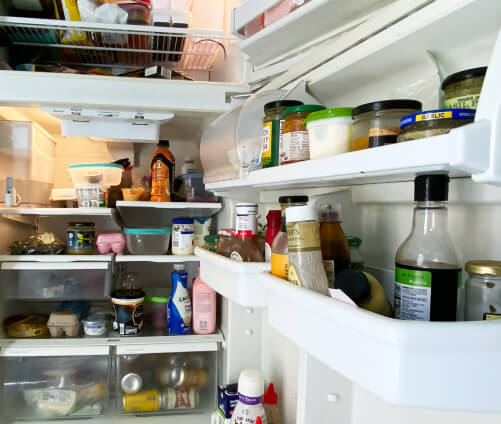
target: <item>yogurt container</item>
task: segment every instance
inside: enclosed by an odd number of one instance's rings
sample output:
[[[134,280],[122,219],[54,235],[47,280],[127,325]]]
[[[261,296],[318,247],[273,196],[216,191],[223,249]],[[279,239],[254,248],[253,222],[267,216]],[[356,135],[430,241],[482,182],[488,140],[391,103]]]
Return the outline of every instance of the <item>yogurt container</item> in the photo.
[[[86,317],[88,318],[82,320],[84,332],[87,336],[102,336],[106,334],[107,328],[107,315],[103,312],[99,313],[92,314]]]
[[[140,332],[143,325],[143,313],[145,293],[141,290],[135,289],[120,289],[112,292],[111,297],[114,314],[113,329],[119,332],[120,335],[134,335]]]

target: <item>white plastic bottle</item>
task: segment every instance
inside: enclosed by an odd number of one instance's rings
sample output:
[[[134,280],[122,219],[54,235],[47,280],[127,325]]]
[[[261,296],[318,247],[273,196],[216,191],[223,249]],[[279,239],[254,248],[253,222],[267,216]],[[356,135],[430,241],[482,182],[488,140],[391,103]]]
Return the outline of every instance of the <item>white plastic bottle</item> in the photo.
[[[231,424],[256,424],[257,417],[261,418],[262,424],[267,424],[266,414],[263,405],[264,383],[264,379],[262,375],[258,370],[250,369],[246,369],[241,372],[238,382],[238,402],[233,412],[231,420]]]

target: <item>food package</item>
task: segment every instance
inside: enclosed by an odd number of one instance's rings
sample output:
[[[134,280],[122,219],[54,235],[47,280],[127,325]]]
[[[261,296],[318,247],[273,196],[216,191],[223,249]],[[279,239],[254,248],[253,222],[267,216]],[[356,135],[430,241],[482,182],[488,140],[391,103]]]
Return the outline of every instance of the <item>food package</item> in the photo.
[[[59,0],[63,14],[66,21],[81,21],[81,18],[78,5],[77,0]],[[89,44],[90,42],[87,36],[87,33],[83,31],[76,31],[70,30],[68,31],[64,31],[61,38],[61,42],[64,44]]]
[[[49,318],[45,315],[39,314],[20,314],[7,318],[4,322],[4,327],[8,337],[15,338],[27,338],[44,337],[48,335],[47,319]]]
[[[120,255],[123,251],[126,243],[124,234],[120,232],[111,232],[107,233],[98,233],[96,240],[96,244],[99,254],[106,254],[112,252]],[[126,190],[125,188],[121,190]]]
[[[73,337],[78,336],[80,329],[80,322],[77,317],[73,312],[69,311],[65,311],[63,312],[54,312],[50,314],[47,326],[50,332],[51,337],[63,337],[61,336]]]
[[[63,253],[66,247],[65,243],[55,237],[54,233],[44,233],[40,234],[34,235],[22,240],[13,242],[9,247],[10,254],[15,255],[21,255],[25,254],[32,255],[41,255],[45,254],[52,255]]]

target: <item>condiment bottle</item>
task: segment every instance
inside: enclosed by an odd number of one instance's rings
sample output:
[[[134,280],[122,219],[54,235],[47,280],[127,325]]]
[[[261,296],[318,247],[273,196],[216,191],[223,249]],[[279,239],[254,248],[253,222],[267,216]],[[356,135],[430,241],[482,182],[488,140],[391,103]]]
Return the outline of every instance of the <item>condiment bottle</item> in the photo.
[[[192,296],[193,300],[193,332],[196,334],[210,334],[215,332],[216,328],[216,292],[200,279],[200,267],[198,267],[198,272],[196,277],[193,282]]]
[[[265,241],[265,262],[271,262],[271,250],[273,242],[276,236],[280,232],[281,224],[281,210],[270,210],[267,215],[267,225]]]
[[[415,180],[415,188],[414,197],[415,203],[412,231],[408,237],[399,248],[396,255],[394,298],[395,317],[401,319],[427,321],[456,321],[458,289],[461,283],[461,265],[460,254],[451,239],[448,230],[448,216],[447,207],[449,176],[444,174],[418,175]]]
[[[341,226],[338,208],[328,204],[322,204],[320,207],[320,235],[322,255],[329,284],[329,287],[334,288],[334,284],[335,276],[341,271],[350,267],[350,252],[349,245]]]
[[[246,262],[264,262],[264,255],[259,243],[257,236],[257,204],[253,203],[238,203],[236,206],[236,235],[232,242],[230,258],[236,260]]]
[[[285,213],[286,207],[302,206],[306,205],[308,201],[308,196],[282,196],[278,198],[281,208],[281,230],[276,236],[273,242],[271,252],[271,273],[276,276],[286,280],[288,280],[288,246],[286,224]]]
[[[278,394],[274,391],[274,387],[273,383],[270,383],[267,390],[264,394],[263,400],[268,424],[282,424],[283,421],[281,416],[280,409],[278,406]]]
[[[171,201],[171,193],[173,193],[173,188],[175,165],[175,157],[169,149],[169,140],[160,140],[158,144],[158,148],[152,156],[151,165],[152,180],[151,195],[151,201],[160,202],[167,202]]]
[[[288,276],[289,281],[299,286],[311,289],[323,294],[328,294],[328,282],[323,263],[321,249],[319,225],[315,209],[311,206],[299,206],[286,209],[287,234],[288,244],[288,259],[289,263]]]
[[[262,403],[263,399],[264,385],[264,380],[261,372],[253,369],[245,369],[240,374],[238,381],[238,402],[233,412],[231,420],[231,424],[255,424],[258,417],[260,418],[263,424],[267,424],[267,417]]]
[[[216,253],[226,257],[230,257],[231,253],[232,246],[235,235],[234,229],[221,229],[218,233],[219,237],[218,242],[216,249]]]
[[[356,269],[362,271],[364,270],[364,260],[359,250],[360,245],[361,247],[362,241],[360,238],[352,236],[346,236],[350,249],[350,260],[351,268]]]
[[[185,272],[183,264],[173,264],[173,272],[171,273],[172,281],[172,288],[168,306],[168,326],[169,334],[176,335],[191,334],[192,306],[187,286],[187,280],[188,274]]]

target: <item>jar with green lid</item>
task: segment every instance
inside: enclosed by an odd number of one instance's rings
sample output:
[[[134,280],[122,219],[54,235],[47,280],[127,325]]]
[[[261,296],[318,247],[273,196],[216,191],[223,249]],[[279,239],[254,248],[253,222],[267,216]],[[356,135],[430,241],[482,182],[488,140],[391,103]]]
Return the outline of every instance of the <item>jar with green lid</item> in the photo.
[[[401,132],[397,139],[398,142],[407,141],[448,133],[451,129],[473,122],[475,115],[475,110],[471,109],[438,109],[407,115],[400,120]]]
[[[309,137],[305,122],[305,120],[310,113],[325,109],[325,107],[318,105],[298,105],[286,109],[283,113],[284,122],[282,128],[282,136],[280,140],[280,165],[298,162],[310,159],[309,141]]]
[[[361,105],[352,110],[353,124],[351,136],[351,151],[353,151],[396,143],[400,130],[400,119],[407,115],[421,111],[422,107],[421,102],[414,100],[400,99],[373,102]]]
[[[363,271],[364,267],[364,261],[359,249],[361,245],[362,241],[360,238],[352,236],[346,236],[350,250],[350,257],[351,267],[358,270]]]
[[[205,244],[204,248],[208,250],[215,253],[216,252],[217,244],[218,246],[219,236],[217,235],[208,235],[204,237]]]
[[[91,222],[70,222],[67,231],[67,253],[70,254],[80,255],[91,254],[95,254],[95,224]]]
[[[261,155],[261,164],[263,168],[273,167],[279,165],[279,154],[281,133],[284,120],[282,114],[286,108],[304,104],[300,101],[292,100],[281,100],[270,102],[264,105],[264,111],[265,115],[263,119],[263,145]]]
[[[448,108],[477,109],[477,107],[484,79],[487,71],[487,67],[480,67],[466,70],[455,73],[447,77],[443,82],[441,87],[444,92],[444,106]]]
[[[487,320],[501,319],[501,261],[487,260],[474,260],[466,263],[465,268],[469,275],[465,285],[465,321]]]

